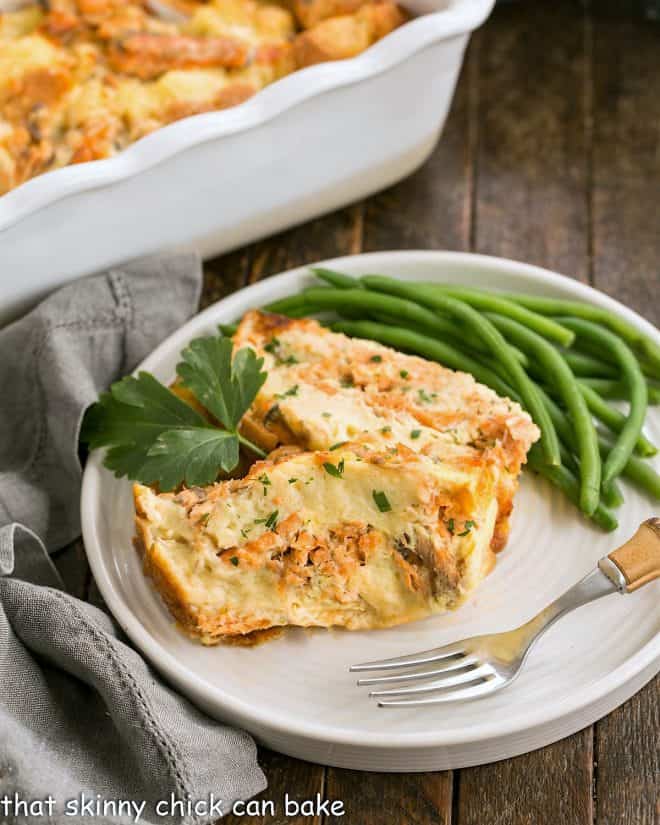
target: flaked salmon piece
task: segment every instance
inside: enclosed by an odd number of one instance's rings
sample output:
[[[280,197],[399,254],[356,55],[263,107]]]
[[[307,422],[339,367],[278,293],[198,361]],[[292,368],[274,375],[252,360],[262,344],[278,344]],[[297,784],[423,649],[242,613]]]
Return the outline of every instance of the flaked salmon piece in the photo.
[[[239,68],[246,64],[250,51],[248,44],[232,37],[197,37],[186,35],[166,35],[146,33],[130,33],[113,41],[108,52],[110,64],[115,70],[144,80],[158,77],[166,71],[176,69],[221,67],[228,68]]]

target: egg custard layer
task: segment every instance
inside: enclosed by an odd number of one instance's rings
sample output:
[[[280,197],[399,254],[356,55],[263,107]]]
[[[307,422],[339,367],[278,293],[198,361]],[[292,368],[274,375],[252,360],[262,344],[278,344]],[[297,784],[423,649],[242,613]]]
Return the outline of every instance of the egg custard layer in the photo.
[[[181,627],[207,644],[287,625],[370,629],[399,624],[457,607],[480,583],[506,541],[517,479],[529,448],[540,434],[528,415],[515,403],[478,384],[472,377],[379,345],[330,332],[315,322],[253,312],[246,314],[233,340],[236,348],[252,346],[263,359],[269,376],[240,424],[245,435],[271,453],[268,459],[253,465],[245,477],[162,495],[145,486],[135,485],[137,543],[147,571]]]

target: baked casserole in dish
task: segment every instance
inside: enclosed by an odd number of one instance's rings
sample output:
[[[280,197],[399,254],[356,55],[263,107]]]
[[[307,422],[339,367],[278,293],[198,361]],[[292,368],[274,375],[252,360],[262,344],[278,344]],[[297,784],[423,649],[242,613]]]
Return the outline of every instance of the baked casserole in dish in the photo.
[[[0,196],[0,250],[6,275],[0,281],[0,325],[65,281],[165,249],[193,247],[208,258],[361,198],[412,173],[432,152],[445,120],[470,32],[486,18],[495,0],[405,0],[406,15],[390,0],[301,0],[290,8],[249,0],[192,2],[149,0],[149,5],[103,0],[53,0],[49,3],[0,0],[0,9],[24,7],[3,16],[0,33],[0,176],[5,194]]]
[[[297,69],[324,61],[354,57],[403,23],[407,16],[392,0],[296,0],[290,8],[259,0],[170,0],[172,4],[110,0],[51,0],[0,14],[0,195],[38,174],[71,164],[111,157],[140,138],[169,123],[194,114],[227,108],[245,101],[263,87]]]

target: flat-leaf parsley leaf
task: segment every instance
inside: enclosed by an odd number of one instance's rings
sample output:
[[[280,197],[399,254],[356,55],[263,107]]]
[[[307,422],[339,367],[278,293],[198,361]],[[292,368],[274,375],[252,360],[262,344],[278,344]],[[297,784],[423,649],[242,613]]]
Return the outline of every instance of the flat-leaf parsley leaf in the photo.
[[[182,354],[183,360],[176,368],[182,384],[226,429],[212,425],[196,410],[146,372],[124,378],[112,385],[85,414],[80,438],[92,448],[108,447],[103,464],[118,476],[124,476],[148,484],[158,484],[162,491],[174,489],[184,482],[189,486],[206,485],[216,480],[219,472],[230,473],[239,461],[239,442],[260,456],[264,453],[237,433],[238,423],[265,381],[266,373],[261,370],[263,362],[251,349],[240,349],[232,359],[232,342],[220,336],[194,339]]]

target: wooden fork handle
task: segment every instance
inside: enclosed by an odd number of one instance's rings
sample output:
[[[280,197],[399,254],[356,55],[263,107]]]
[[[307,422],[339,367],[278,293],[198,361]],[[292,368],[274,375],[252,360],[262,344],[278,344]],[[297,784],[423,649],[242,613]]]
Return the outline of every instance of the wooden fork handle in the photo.
[[[609,554],[608,558],[616,565],[623,575],[626,581],[626,590],[631,593],[648,582],[660,577],[660,518],[655,517],[647,520],[642,523],[635,534],[624,544],[616,550]]]

